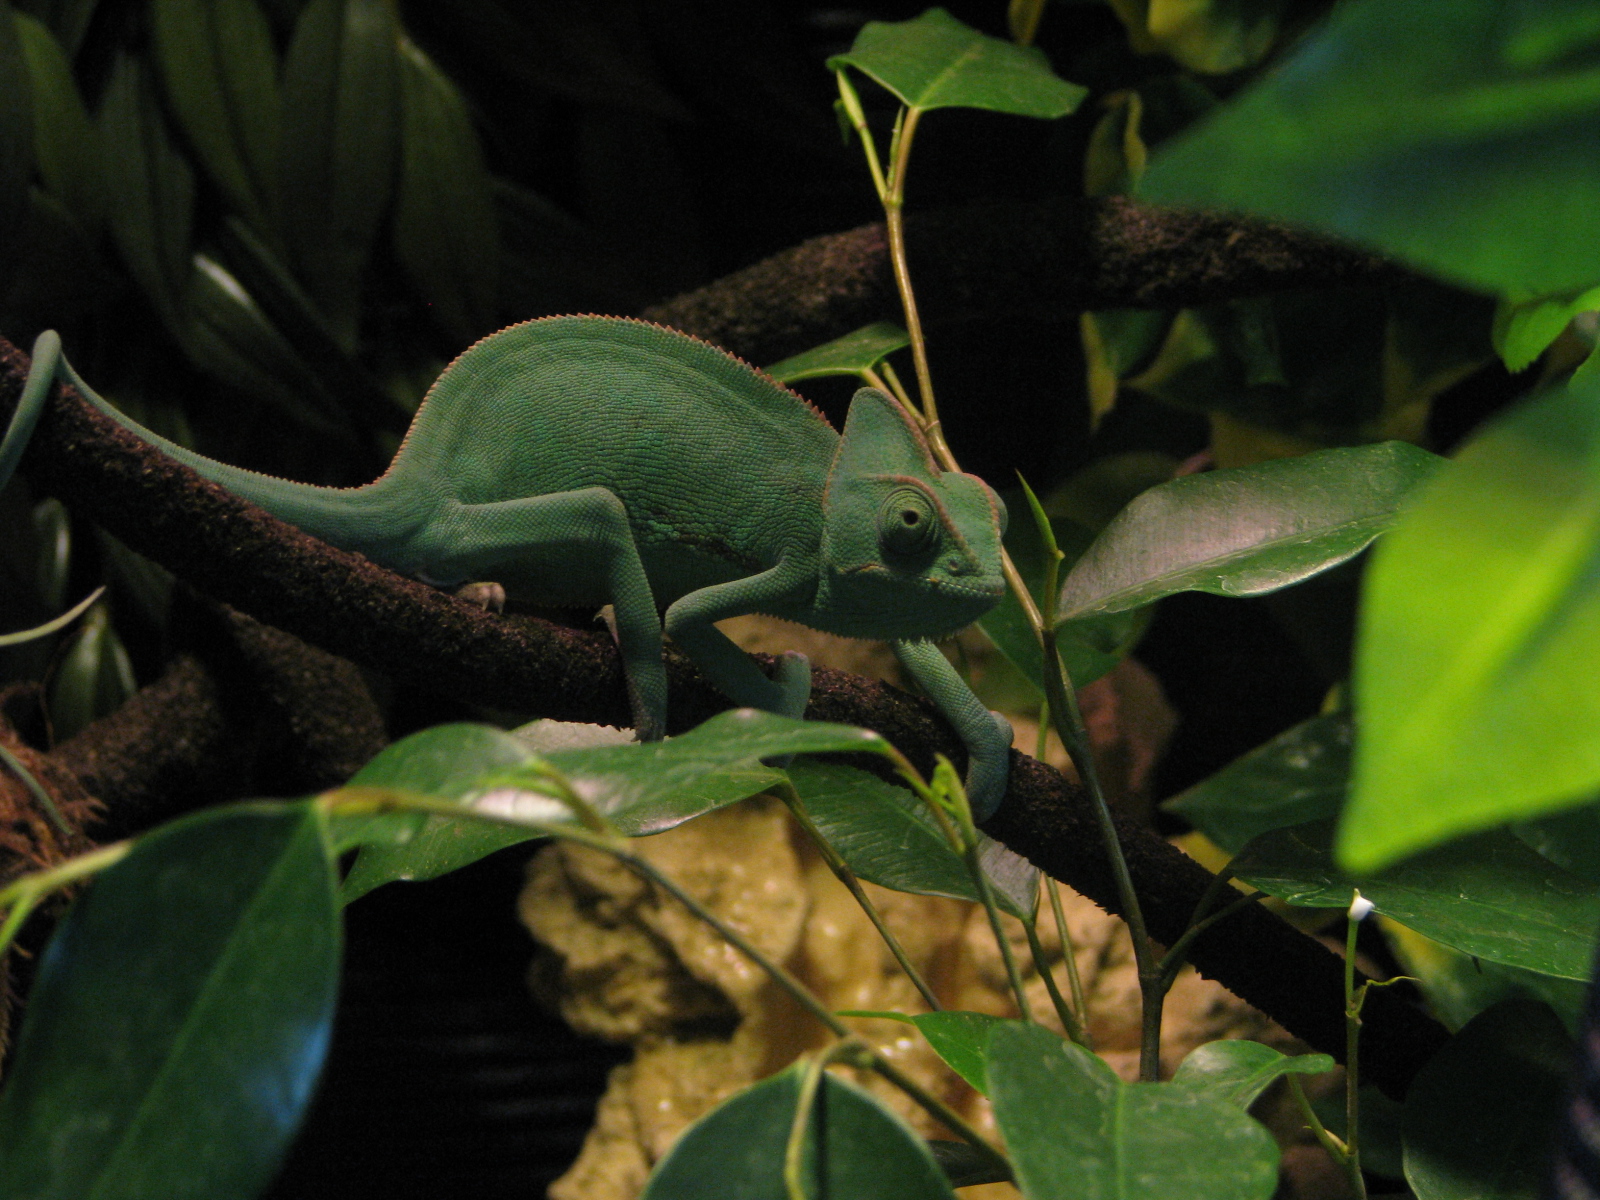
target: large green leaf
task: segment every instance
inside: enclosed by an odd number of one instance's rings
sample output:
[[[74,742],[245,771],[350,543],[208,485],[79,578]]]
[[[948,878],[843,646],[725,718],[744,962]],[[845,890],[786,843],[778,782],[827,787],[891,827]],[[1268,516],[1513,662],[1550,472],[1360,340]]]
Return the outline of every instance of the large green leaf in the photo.
[[[747,709],[722,713],[685,734],[665,741],[553,751],[540,758],[624,834],[636,837],[658,832],[763,791],[785,778],[781,771],[762,765],[761,759],[800,753],[881,749],[885,744],[879,735],[852,727],[797,720]],[[408,790],[469,804],[480,811],[521,821],[562,822],[575,820],[567,806],[552,795],[542,765],[517,769],[529,756],[510,736],[464,732],[478,727],[454,726],[455,734],[431,732],[442,775],[415,774],[407,763],[374,759],[374,773],[363,772],[350,782]],[[541,830],[432,817],[402,843],[387,835],[390,826],[377,826],[345,884],[347,900],[392,880],[427,880],[457,869],[499,849],[542,836]],[[490,762],[501,754],[521,756],[508,764]]]
[[[277,60],[266,18],[255,0],[153,0],[151,11],[155,50],[170,105],[213,182],[220,188],[234,209],[263,231],[271,228],[266,205],[275,190],[281,119]]]
[[[1326,1054],[1312,1053],[1290,1056],[1262,1043],[1240,1039],[1211,1041],[1193,1050],[1179,1066],[1173,1077],[1173,1084],[1247,1109],[1271,1083],[1286,1074],[1320,1074],[1334,1069],[1334,1060]]]
[[[1277,1184],[1279,1151],[1270,1134],[1237,1106],[1178,1084],[1124,1084],[1106,1064],[1091,1053],[1035,1025],[1007,1021],[992,1029],[987,1054],[987,1075],[995,1116],[1012,1157],[1017,1180],[1027,1200],[1166,1200],[1179,1195],[1197,1200],[1268,1200]]]
[[[1591,151],[1600,132],[1600,66],[1595,65],[1590,0],[1355,0],[1337,7],[1327,23],[1263,80],[1158,154],[1141,183],[1141,193],[1153,200],[1237,209],[1315,226],[1374,246],[1437,273],[1488,290],[1546,294],[1577,290],[1600,279],[1600,211],[1590,200],[1600,182],[1600,163]]]
[[[687,1129],[655,1168],[640,1200],[790,1200],[783,1178],[785,1152],[799,1096],[802,1069],[793,1067],[734,1096]],[[954,1194],[924,1143],[902,1121],[856,1085],[824,1073],[808,1125],[802,1160],[804,1195],[817,1198],[870,1197],[874,1200],[955,1200]]]
[[[1573,1043],[1550,1008],[1532,1001],[1510,1000],[1495,1006],[1474,1019],[1421,1070],[1408,1093],[1403,1121],[1405,1176],[1418,1200],[1532,1200],[1546,1193],[1549,1158],[1573,1057]]]
[[[1502,301],[1496,313],[1492,332],[1495,347],[1508,370],[1515,372],[1525,370],[1560,336],[1574,317],[1600,308],[1600,288],[1593,288],[1574,296],[1541,297],[1520,301]]]
[[[781,382],[792,383],[807,379],[843,375],[857,375],[876,366],[891,353],[910,345],[909,335],[904,328],[891,322],[877,322],[798,355],[786,359],[767,368],[767,373]]]
[[[1366,576],[1354,690],[1362,733],[1356,746],[1352,791],[1340,833],[1340,858],[1353,870],[1366,870],[1463,832],[1586,802],[1600,785],[1600,691],[1593,686],[1593,666],[1600,661],[1600,380],[1587,377],[1521,406],[1467,445],[1381,545]]]
[[[1490,1006],[1511,998],[1531,999],[1550,1005],[1573,1035],[1580,1029],[1588,991],[1587,980],[1560,978],[1477,958],[1446,946],[1386,919],[1380,924],[1403,972],[1417,980],[1430,1011],[1451,1030],[1458,1029]]]
[[[858,877],[892,890],[978,902],[980,895],[965,862],[943,837],[926,805],[909,791],[842,764],[801,760],[790,765],[787,772],[805,811],[822,836]],[[1038,869],[987,836],[980,833],[980,857],[1000,907],[1015,916],[1032,915],[1037,899]]]
[[[77,901],[44,954],[0,1104],[0,1196],[7,1200],[217,1200],[252,1197],[268,1183],[308,1103],[327,1047],[336,993],[340,937],[331,862],[317,813],[310,805],[246,804],[202,812],[149,833]]]
[[[283,84],[284,139],[281,168],[280,211],[288,252],[297,273],[349,350],[354,348],[360,281],[382,218],[394,196],[397,172],[400,118],[396,24],[392,6],[383,0],[313,0],[301,14],[285,61]]]
[[[943,107],[971,107],[1050,120],[1074,112],[1088,90],[1055,76],[1042,52],[983,35],[936,6],[914,19],[897,23],[867,22],[848,52],[828,59],[829,69],[838,70],[850,65],[876,80],[908,106],[925,110]]]
[[[1217,773],[1161,804],[1163,809],[1184,817],[1227,853],[1236,853],[1261,832],[1337,816],[1348,786],[1353,729],[1347,712],[1318,716],[1293,727],[1232,762]]]
[[[402,38],[399,57],[402,111],[401,136],[401,172],[393,225],[396,252],[418,293],[448,336],[465,344],[494,326],[499,240],[489,174],[463,99],[452,82],[411,42]]]
[[[1367,446],[1326,450],[1298,457],[1182,477],[1146,490],[1111,521],[1068,574],[1060,591],[1059,614],[1065,620],[1131,609],[1179,591],[1198,590],[1226,596],[1258,595],[1287,587],[1355,556],[1392,523],[1398,507],[1443,461],[1409,444],[1392,441]]]
[[[1352,878],[1333,865],[1331,821],[1272,831],[1254,840],[1233,862],[1235,876],[1296,906],[1345,908],[1357,886],[1381,913],[1427,937],[1473,956],[1563,978],[1586,979],[1591,968],[1594,930],[1600,926],[1600,896],[1592,885],[1566,873],[1503,829],[1464,838],[1407,859],[1377,875]]]

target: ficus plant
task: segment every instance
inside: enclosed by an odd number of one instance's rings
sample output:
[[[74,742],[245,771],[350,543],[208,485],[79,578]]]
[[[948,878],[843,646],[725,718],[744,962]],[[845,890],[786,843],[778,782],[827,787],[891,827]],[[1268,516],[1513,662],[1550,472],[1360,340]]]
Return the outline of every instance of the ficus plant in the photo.
[[[787,991],[832,1036],[823,1049],[721,1104],[687,1130],[649,1180],[648,1198],[951,1197],[963,1185],[1010,1179],[1028,1197],[1268,1198],[1278,1185],[1279,1147],[1249,1109],[1268,1087],[1286,1088],[1356,1195],[1387,1171],[1418,1200],[1533,1195],[1540,1190],[1600,921],[1600,701],[1594,563],[1600,545],[1598,23],[1582,0],[1349,0],[1328,12],[1288,0],[1187,5],[1111,0],[1137,54],[1167,56],[1174,68],[1096,97],[1029,44],[1059,16],[1039,0],[1011,0],[1008,39],[934,9],[905,22],[871,22],[829,62],[839,117],[882,211],[898,320],[879,320],[768,365],[780,381],[855,377],[894,396],[926,433],[943,466],[957,468],[905,208],[919,137],[951,108],[1056,123],[1097,104],[1083,178],[1099,213],[1143,203],[1224,210],[1307,230],[1304,245],[1339,265],[1338,286],[1284,291],[1236,281],[1196,303],[1142,304],[1137,288],[1075,314],[1087,367],[1087,410],[1108,424],[1154,404],[1206,414],[1205,459],[1118,474],[1093,464],[1062,482],[1020,480],[1008,533],[1008,595],[980,624],[1076,767],[1107,903],[1128,920],[1144,1016],[1139,1080],[1121,1080],[1087,1045],[1081,999],[1054,986],[1047,964],[1015,961],[1002,912],[1022,921],[1033,947],[1042,917],[1037,845],[1006,846],[977,827],[950,760],[867,728],[739,711],[714,716],[665,743],[537,751],[487,722],[444,724],[402,737],[349,778],[306,797],[219,804],[87,849],[44,780],[0,738],[0,761],[59,835],[58,852],[0,885],[0,955],[63,891],[76,894],[41,954],[0,1092],[0,1197],[253,1197],[270,1184],[317,1084],[336,1005],[343,906],[384,885],[419,886],[495,852],[536,838],[597,849],[674,898]],[[411,338],[378,345],[374,288],[393,305],[422,295],[445,343],[491,328],[506,307],[496,238],[544,202],[491,174],[458,89],[381,0],[151,0],[145,54],[119,51],[90,114],[74,75],[95,4],[0,5],[0,159],[5,303],[20,314],[93,299],[41,297],[49,255],[105,255],[193,369],[324,435],[358,461],[384,447],[433,361]],[[1237,598],[1282,592],[1330,570],[1364,571],[1350,677],[1324,708],[1166,803],[1217,870],[1161,927],[1098,777],[1076,690],[1114,668],[1165,598],[1190,590]],[[928,1004],[911,1023],[951,1069],[989,1099],[1003,1143],[984,1137],[635,849],[633,842],[760,793],[778,797],[867,910]],[[1345,951],[1337,1010],[1318,1053],[1289,1056],[1244,1040],[1199,1048],[1164,1081],[1159,1056],[1162,1002],[1178,968],[1230,922],[1261,919],[1263,905],[1323,911]],[[1017,1002],[1013,1018],[946,1011],[898,947],[859,882],[928,895],[957,896],[987,909]],[[1375,913],[1390,952],[1450,1035],[1381,1110],[1404,1149],[1398,1165],[1362,1158],[1376,1118],[1362,1084],[1380,993],[1354,969],[1358,932]],[[88,610],[48,698],[60,732],[89,725],[133,690],[125,653],[95,596],[0,644],[41,646]],[[1496,353],[1506,369],[1508,404],[1447,459],[1425,448],[1434,405]],[[864,1089],[851,1072],[878,1074],[946,1130],[928,1142]],[[1064,1038],[1035,1020],[1021,984],[1027,970],[1047,978]],[[1342,1105],[1313,1107],[1300,1080],[1345,1063]],[[161,575],[108,538],[107,563],[135,578]],[[66,519],[48,501],[32,511],[39,542]],[[42,593],[65,609],[65,567],[42,572]]]

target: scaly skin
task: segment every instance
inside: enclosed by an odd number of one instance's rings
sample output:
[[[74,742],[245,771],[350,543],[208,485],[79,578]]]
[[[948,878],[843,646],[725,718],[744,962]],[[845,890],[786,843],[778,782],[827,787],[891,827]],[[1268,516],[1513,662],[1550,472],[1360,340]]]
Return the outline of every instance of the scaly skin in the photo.
[[[0,448],[0,486],[9,476],[55,380],[67,380],[100,411],[205,477],[318,538],[438,587],[493,580],[514,598],[547,606],[612,606],[639,734],[645,741],[663,736],[667,696],[660,651],[663,628],[734,702],[798,718],[809,695],[809,665],[803,655],[786,655],[770,681],[712,622],[757,611],[844,636],[889,640],[907,672],[959,731],[969,750],[968,790],[980,819],[994,810],[1005,789],[1010,732],[1003,720],[986,711],[932,643],[981,617],[1003,594],[999,549],[1005,509],[981,479],[938,469],[920,432],[892,399],[870,388],[856,393],[841,436],[802,398],[715,347],[661,326],[616,317],[554,317],[514,325],[469,347],[437,379],[388,471],[371,484],[349,489],[318,487],[250,472],[196,454],[138,426],[89,389],[64,360],[55,333],[41,334],[19,408]]]

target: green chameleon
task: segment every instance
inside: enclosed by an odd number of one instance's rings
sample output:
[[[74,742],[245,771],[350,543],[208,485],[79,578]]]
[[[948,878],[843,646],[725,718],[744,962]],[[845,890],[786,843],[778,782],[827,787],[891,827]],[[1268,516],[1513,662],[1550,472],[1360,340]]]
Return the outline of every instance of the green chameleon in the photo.
[[[573,607],[610,603],[640,740],[663,737],[668,696],[662,656],[662,627],[721,691],[738,704],[799,718],[810,694],[810,662],[801,654],[785,655],[771,679],[712,624],[755,611],[846,637],[888,640],[906,672],[958,730],[969,751],[968,787],[975,813],[987,817],[1005,793],[1010,727],[985,709],[933,643],[979,618],[1001,598],[1004,507],[991,488],[974,476],[939,470],[920,431],[893,400],[872,388],[856,392],[841,436],[800,396],[710,344],[645,321],[598,317],[553,317],[518,324],[479,341],[451,363],[431,388],[390,468],[371,484],[345,489],[309,485],[246,471],[193,453],[140,427],[90,390],[65,361],[55,332],[41,334],[16,416],[0,448],[0,485],[8,477],[56,378],[65,379],[103,413],[203,476],[313,536],[437,587],[468,586],[478,599]]]

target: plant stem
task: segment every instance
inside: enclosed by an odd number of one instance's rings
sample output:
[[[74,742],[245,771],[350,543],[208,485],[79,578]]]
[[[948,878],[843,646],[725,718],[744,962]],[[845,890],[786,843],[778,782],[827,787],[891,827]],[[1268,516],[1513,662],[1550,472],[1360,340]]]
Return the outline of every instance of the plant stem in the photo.
[[[841,104],[851,125],[861,142],[871,176],[880,202],[886,195],[887,189],[875,142],[867,125],[859,97],[845,70],[838,70],[836,76]]]
[[[803,808],[792,784],[785,784],[776,789],[793,816],[817,848],[819,853],[834,875],[848,890],[878,931],[899,965],[916,988],[931,1011],[943,1011],[943,1006],[909,958],[903,947],[863,889],[857,876],[822,835]]]
[[[0,957],[5,954],[20,929],[43,896],[113,865],[131,850],[133,842],[121,841],[75,857],[53,867],[22,876],[0,890],[0,909],[7,910],[7,916],[0,928]]]
[[[1348,1156],[1344,1164],[1357,1200],[1366,1200],[1367,1193],[1359,1156],[1359,1038],[1361,1026],[1361,1011],[1365,996],[1365,985],[1358,991],[1355,986],[1356,945],[1360,919],[1352,914],[1347,917],[1347,927],[1344,968],[1344,982],[1346,1009],[1346,1106],[1346,1122],[1345,1143],[1348,1149]]]
[[[1346,1167],[1349,1154],[1346,1144],[1324,1126],[1305,1094],[1298,1075],[1291,1072],[1285,1076],[1289,1087],[1306,1123],[1319,1143],[1342,1168]]]
[[[1024,918],[1023,923],[1037,971],[1042,977],[1058,1017],[1069,1039],[1080,1045],[1086,1045],[1082,1026],[1077,1016],[1067,1004],[1055,982],[1037,932],[1037,921],[1032,918]],[[1064,956],[1069,956],[1064,944],[1063,949]]]
[[[963,856],[977,887],[994,937],[1001,956],[1021,1019],[1027,1022],[1034,1021],[1011,945],[1000,921],[1000,915],[994,899],[992,888],[979,860],[976,840],[964,848]]]
[[[810,1200],[805,1194],[802,1156],[811,1113],[826,1068],[831,1062],[849,1059],[865,1047],[854,1037],[835,1044],[827,1050],[807,1059],[784,1156],[784,1181],[790,1200]]]
[[[1042,880],[1050,899],[1053,916],[1062,948],[1075,1012],[1079,1014],[1082,1022],[1083,1044],[1086,1049],[1093,1049],[1087,1030],[1087,1010],[1085,996],[1076,962],[1075,947],[1064,914],[1057,881],[1045,874]]]
[[[917,413],[916,406],[911,399],[907,390],[899,378],[891,363],[886,359],[879,363],[878,367],[889,386],[890,391],[905,409],[909,413],[917,417],[920,426],[921,415]]]

